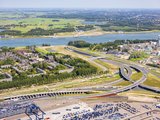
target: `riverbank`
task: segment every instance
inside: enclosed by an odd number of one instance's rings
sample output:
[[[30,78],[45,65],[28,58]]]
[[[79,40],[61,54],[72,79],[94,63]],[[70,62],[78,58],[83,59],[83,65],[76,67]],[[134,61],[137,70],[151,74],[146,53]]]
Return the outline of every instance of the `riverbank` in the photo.
[[[92,30],[90,31],[82,32],[76,33],[78,32],[72,32],[58,33],[54,35],[46,36],[12,36],[8,38],[0,38],[0,40],[14,39],[19,38],[68,38],[72,37],[76,38],[80,37],[93,36],[98,36],[110,34],[143,34],[160,32],[160,30],[148,31],[143,31],[127,32],[113,32],[115,31],[108,32],[100,30]]]
[[[160,30],[156,30],[152,31],[140,31],[136,32],[138,31],[132,32],[118,32],[110,31],[112,32],[100,31],[92,31],[82,32],[78,34],[74,32],[72,33],[60,33],[54,36],[44,36],[47,37],[59,38],[70,37],[76,37],[91,36],[97,36],[111,34],[140,34],[149,33],[160,32]]]
[[[40,37],[41,36],[35,37],[28,38],[30,37],[22,38],[9,38],[6,40],[0,40],[0,47],[5,46],[11,47],[26,46],[30,46],[34,45],[41,46],[42,44],[55,45],[67,45],[69,41],[80,40],[84,40],[91,43],[102,43],[110,41],[119,40],[133,40],[137,39],[141,40],[158,39],[158,35],[160,35],[160,32],[155,32],[131,33],[130,34],[126,33],[110,33],[104,34],[97,32],[97,34],[96,35],[94,31],[94,35],[88,33],[87,35],[82,34],[79,36],[78,37],[74,36],[75,37],[67,35],[65,36],[67,37],[50,37],[46,36]]]

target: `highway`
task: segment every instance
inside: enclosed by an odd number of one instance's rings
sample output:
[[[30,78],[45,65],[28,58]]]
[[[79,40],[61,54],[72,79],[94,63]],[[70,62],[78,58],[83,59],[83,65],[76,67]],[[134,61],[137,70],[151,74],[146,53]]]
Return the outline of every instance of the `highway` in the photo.
[[[142,79],[141,81],[137,81],[136,84],[140,84],[138,86],[143,89],[145,89],[153,92],[160,93],[160,89],[159,89],[145,85],[141,84],[146,80]],[[136,69],[136,70],[140,70],[138,71],[143,73],[143,77],[146,77],[147,75],[147,71],[143,68],[138,67],[140,66],[135,65],[134,66]],[[131,82],[134,83],[134,81],[133,81],[129,78],[129,74],[128,76],[125,74],[124,73],[124,71],[122,67],[120,68],[122,73],[120,73],[124,76],[122,77],[124,77]],[[128,70],[126,71],[130,71],[132,70],[128,67],[124,66],[125,68],[126,69]],[[130,66],[131,67],[133,68],[133,66]],[[135,66],[136,66],[137,67],[135,67]],[[123,71],[123,72],[122,72],[122,71]]]
[[[129,76],[132,74],[129,72],[128,73],[127,75],[124,70],[126,66],[122,66],[120,69],[121,75],[123,75],[123,77],[127,80],[132,82],[132,84],[118,89],[116,90],[112,90],[114,91],[109,92],[106,94],[104,95],[115,94],[127,91],[132,89],[138,86],[142,83],[147,79],[146,75],[144,75],[141,77],[142,78],[134,82],[131,80]],[[134,66],[131,67],[140,70],[138,71],[143,71],[142,68],[138,67],[138,68]],[[142,73],[145,74],[145,73],[146,72]],[[127,70],[129,71],[131,70]]]
[[[106,58],[101,58],[98,56],[94,56],[88,53],[83,52],[76,50],[67,47],[67,49],[73,52],[77,52],[76,53],[89,56],[93,58],[96,58],[104,62],[110,63],[116,65],[120,66],[120,72],[123,78],[126,80],[130,81],[132,84],[128,86],[126,86],[117,90],[106,93],[109,94],[118,93],[132,89],[138,86],[141,88],[155,92],[158,92],[159,94],[160,90],[160,89],[157,89],[149,86],[143,85],[143,83],[147,78],[148,71],[144,68],[140,66],[133,64],[128,64],[115,61],[104,59]],[[143,76],[141,77],[142,78],[136,81],[131,80],[130,76],[132,75],[132,71],[131,68],[132,68],[138,71],[143,73]],[[121,79],[117,82],[119,82],[123,81],[123,79]],[[127,71],[127,74],[126,74],[124,69],[128,70]],[[109,84],[112,85],[112,84],[113,83]]]
[[[104,62],[105,62],[118,65],[119,67],[120,65],[120,73],[123,79],[120,79],[116,81],[106,84],[104,85],[106,86],[110,86],[117,83],[122,82],[124,79],[131,82],[131,84],[127,86],[122,87],[117,89],[114,89],[103,94],[92,95],[88,95],[88,97],[103,96],[114,94],[115,94],[127,91],[132,89],[138,86],[144,89],[159,93],[160,91],[160,90],[155,88],[143,85],[142,84],[147,78],[147,74],[148,72],[142,67],[135,65],[131,64],[127,65],[126,64],[114,61],[105,59],[106,58],[101,58],[97,56],[93,56],[87,53],[86,53],[72,49],[67,47],[66,49],[77,53],[96,58]],[[15,96],[4,98],[6,100],[27,100],[41,98],[46,97],[50,97],[59,95],[72,94],[80,94],[92,92],[92,91],[85,90],[81,89],[81,90],[74,91],[76,90],[71,91],[55,92],[42,93],[32,94],[17,96]],[[143,73],[143,75],[139,80],[135,81],[131,80],[130,76],[132,75],[132,71],[131,68]],[[127,73],[125,72],[127,71]],[[126,68],[126,71],[125,70]]]

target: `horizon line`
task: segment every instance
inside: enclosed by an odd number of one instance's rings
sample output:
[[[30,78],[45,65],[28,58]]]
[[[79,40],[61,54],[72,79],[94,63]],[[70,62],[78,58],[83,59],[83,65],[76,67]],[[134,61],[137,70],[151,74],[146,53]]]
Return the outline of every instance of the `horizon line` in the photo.
[[[45,7],[38,7],[40,8],[36,7],[35,8],[31,7],[12,7],[14,8],[8,7],[1,7],[0,9],[160,9],[160,8],[120,8],[122,7],[116,8],[80,8],[82,7],[78,8],[76,8],[72,7],[74,8],[70,8],[66,7],[67,8],[60,7],[56,7],[58,8],[54,7],[55,8],[47,7],[49,8]]]

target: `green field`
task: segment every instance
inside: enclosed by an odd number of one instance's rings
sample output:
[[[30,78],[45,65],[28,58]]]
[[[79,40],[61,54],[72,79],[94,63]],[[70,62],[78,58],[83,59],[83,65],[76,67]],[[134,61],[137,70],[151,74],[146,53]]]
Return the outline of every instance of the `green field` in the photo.
[[[120,77],[119,75],[114,75],[116,76],[111,77],[113,78],[107,77],[96,78],[84,81],[77,82],[77,81],[70,83],[65,83],[62,85],[55,87],[53,88],[56,89],[61,89],[70,88],[85,87],[94,86],[103,84],[107,84],[107,83],[115,81],[121,78]]]
[[[160,89],[160,79],[152,74],[148,74],[147,79],[144,83],[146,85],[148,85],[152,87],[159,87]]]
[[[115,84],[113,85],[115,86],[126,86],[131,85],[131,82],[127,81],[123,80],[125,81]]]
[[[118,66],[108,63],[104,62],[100,60],[95,60],[95,63],[96,61],[99,65],[100,64],[105,67],[108,68],[110,74],[111,73],[112,73],[119,70]]]
[[[137,29],[135,27],[123,26],[110,26],[108,27],[103,27],[104,30],[108,31],[112,30],[117,31],[133,31]]]
[[[35,50],[39,53],[46,54],[50,53],[50,52],[46,50],[41,48],[42,47],[36,47]]]
[[[0,19],[0,26],[10,25],[9,26],[9,30],[17,30],[23,32],[21,33],[25,33],[31,30],[31,29],[40,28],[47,30],[58,28],[63,28],[71,26],[74,27],[74,26],[83,25],[81,24],[82,20],[76,19],[59,19],[43,18],[24,18],[26,19],[12,20],[4,20]]]
[[[131,80],[136,81],[140,79],[141,79],[141,78],[143,74],[140,72],[135,72],[137,73],[133,73],[131,76]]]

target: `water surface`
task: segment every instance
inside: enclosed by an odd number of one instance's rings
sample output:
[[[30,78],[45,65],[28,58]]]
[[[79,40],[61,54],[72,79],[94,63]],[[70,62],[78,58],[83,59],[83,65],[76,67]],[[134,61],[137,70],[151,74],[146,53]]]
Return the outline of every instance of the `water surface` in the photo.
[[[84,36],[76,38],[74,37],[57,38],[16,38],[5,40],[0,39],[0,46],[6,46],[13,47],[22,46],[39,45],[45,44],[56,45],[66,45],[69,41],[74,40],[83,40],[87,41],[91,43],[102,43],[115,40],[128,40],[126,39],[133,40],[138,39],[142,40],[149,39],[157,39],[160,34],[160,32],[156,32],[152,33],[139,33],[123,34],[108,34],[97,36]]]

